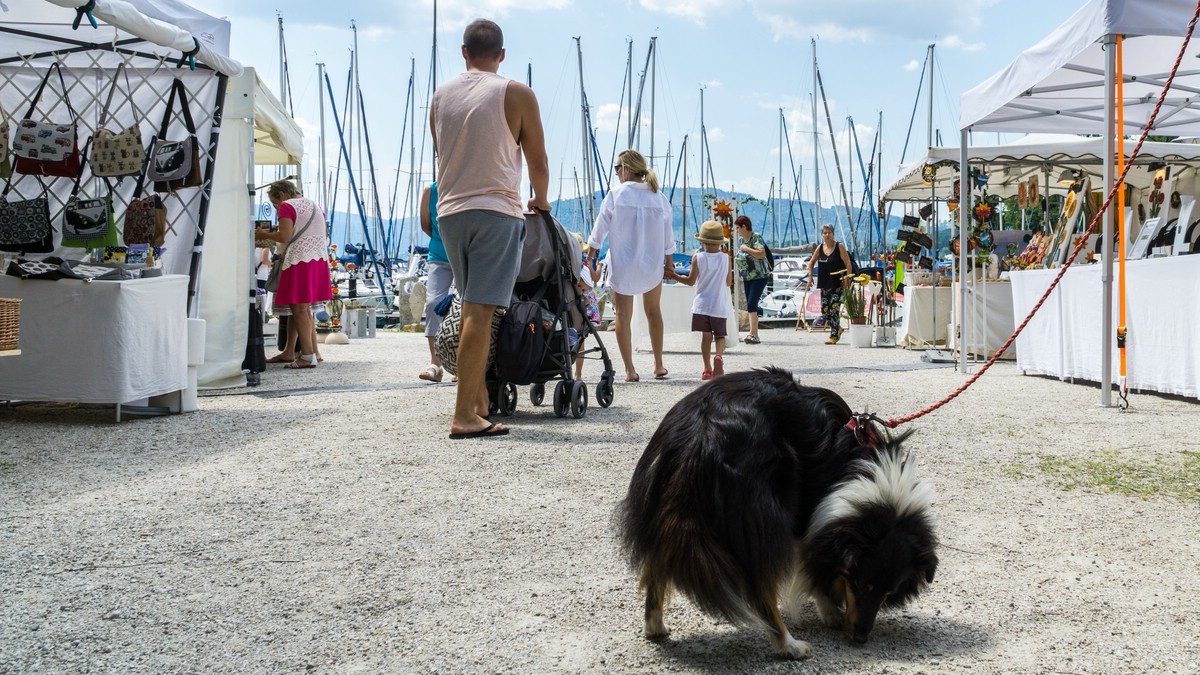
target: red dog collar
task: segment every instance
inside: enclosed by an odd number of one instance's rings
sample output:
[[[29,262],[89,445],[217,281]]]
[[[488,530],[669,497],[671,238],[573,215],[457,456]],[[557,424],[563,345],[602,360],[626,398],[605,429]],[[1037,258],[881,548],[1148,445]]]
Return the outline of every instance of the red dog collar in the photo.
[[[844,427],[852,432],[860,446],[874,450],[879,446],[879,439],[871,427],[869,421],[869,416],[865,415],[859,415],[850,418]]]

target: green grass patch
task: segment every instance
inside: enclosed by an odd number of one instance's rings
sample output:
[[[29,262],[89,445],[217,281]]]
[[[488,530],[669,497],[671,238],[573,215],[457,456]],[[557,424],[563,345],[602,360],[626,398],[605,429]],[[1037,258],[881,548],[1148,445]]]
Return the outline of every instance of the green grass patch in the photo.
[[[1013,468],[1005,472],[1015,478],[1028,478],[1033,467],[1063,490],[1090,489],[1145,498],[1161,496],[1200,504],[1200,452],[1186,451],[1165,455],[1161,454],[1145,459],[1132,459],[1115,450],[1106,450],[1079,458],[1067,458],[1043,454],[1037,455],[1032,467]]]

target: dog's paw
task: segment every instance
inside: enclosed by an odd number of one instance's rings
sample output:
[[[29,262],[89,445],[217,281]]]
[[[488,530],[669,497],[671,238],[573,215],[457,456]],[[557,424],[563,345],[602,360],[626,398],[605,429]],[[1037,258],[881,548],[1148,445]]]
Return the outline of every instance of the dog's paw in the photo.
[[[670,630],[665,624],[660,616],[646,621],[644,634],[647,639],[652,640],[661,640],[667,638],[670,634]]]
[[[782,646],[780,646],[780,652],[783,656],[794,659],[804,659],[810,657],[812,650],[810,644],[804,641],[794,639],[789,635]]]

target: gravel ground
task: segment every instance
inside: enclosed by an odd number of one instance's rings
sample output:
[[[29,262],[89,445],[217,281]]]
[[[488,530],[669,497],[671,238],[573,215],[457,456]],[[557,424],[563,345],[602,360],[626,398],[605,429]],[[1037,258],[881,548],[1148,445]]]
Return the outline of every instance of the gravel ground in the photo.
[[[865,648],[818,624],[812,608],[793,618],[794,635],[813,644],[813,658],[793,663],[775,657],[764,634],[709,619],[680,597],[667,612],[673,636],[662,644],[645,641],[634,577],[620,561],[609,522],[645,443],[668,407],[699,384],[699,355],[680,351],[667,356],[671,379],[618,385],[612,408],[590,407],[584,420],[556,419],[547,406],[533,408],[523,389],[510,437],[458,442],[445,439],[455,387],[415,379],[428,360],[424,339],[417,334],[381,333],[378,338],[323,348],[327,360],[319,369],[292,372],[273,365],[260,386],[203,396],[198,413],[113,423],[111,410],[43,404],[0,409],[0,672],[771,672],[1199,672],[1200,641],[1194,601],[1200,594],[1200,514],[1195,496],[1132,496],[1098,487],[1069,489],[1046,466],[1089,458],[1179,474],[1200,449],[1200,406],[1185,400],[1138,394],[1127,412],[1099,408],[1096,387],[1022,375],[1012,364],[1000,364],[951,405],[914,423],[910,447],[937,488],[941,567],[929,592],[904,611],[883,615]],[[917,351],[822,346],[823,336],[784,329],[763,331],[761,346],[741,345],[726,358],[730,370],[773,364],[794,369],[804,383],[834,388],[856,408],[896,417],[923,408],[964,381],[952,368],[924,368]],[[637,356],[645,378],[651,358]]]

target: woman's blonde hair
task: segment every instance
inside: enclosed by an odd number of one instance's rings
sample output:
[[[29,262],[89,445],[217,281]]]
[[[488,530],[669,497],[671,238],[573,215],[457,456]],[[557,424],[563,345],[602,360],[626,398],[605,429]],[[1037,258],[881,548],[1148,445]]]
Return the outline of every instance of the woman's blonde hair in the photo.
[[[619,163],[630,173],[643,179],[644,183],[654,192],[659,191],[659,184],[658,179],[654,171],[649,169],[645,158],[641,153],[635,150],[630,149],[620,153],[618,157]]]
[[[301,196],[300,192],[296,186],[292,181],[284,179],[276,181],[270,184],[268,190],[268,197],[277,199],[284,200]]]

